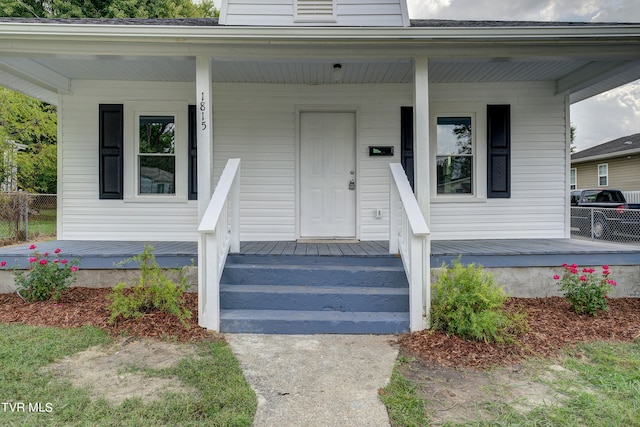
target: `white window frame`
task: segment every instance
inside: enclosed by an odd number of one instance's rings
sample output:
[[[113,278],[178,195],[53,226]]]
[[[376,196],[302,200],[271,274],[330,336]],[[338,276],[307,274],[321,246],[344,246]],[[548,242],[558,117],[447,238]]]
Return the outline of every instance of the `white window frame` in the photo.
[[[124,178],[124,202],[173,203],[186,203],[188,199],[188,164],[187,160],[188,150],[188,102],[172,101],[133,101],[124,104]],[[171,194],[139,194],[140,176],[138,157],[139,151],[139,124],[141,116],[173,116],[175,121],[175,148],[174,152],[175,158],[175,192]]]
[[[598,164],[597,171],[598,177],[597,186],[600,187],[606,187],[609,185],[608,182],[608,163],[603,163],[605,164]],[[602,166],[603,168],[604,167],[605,172],[603,175],[600,171]],[[605,178],[605,183],[601,185],[601,178]]]
[[[571,168],[570,171],[570,190],[575,190],[578,188],[577,185],[577,168]]]
[[[466,105],[443,105],[432,108],[430,124],[430,179],[431,201],[435,203],[462,202],[487,202],[487,179],[486,104]],[[437,123],[439,117],[471,117],[473,166],[472,183],[472,193],[456,194],[437,194]]]

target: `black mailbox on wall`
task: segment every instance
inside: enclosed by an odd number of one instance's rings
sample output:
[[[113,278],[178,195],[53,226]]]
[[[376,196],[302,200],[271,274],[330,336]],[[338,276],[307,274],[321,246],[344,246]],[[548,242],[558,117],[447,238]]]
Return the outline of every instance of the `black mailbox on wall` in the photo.
[[[372,156],[393,156],[394,154],[394,146],[369,146],[369,155]]]

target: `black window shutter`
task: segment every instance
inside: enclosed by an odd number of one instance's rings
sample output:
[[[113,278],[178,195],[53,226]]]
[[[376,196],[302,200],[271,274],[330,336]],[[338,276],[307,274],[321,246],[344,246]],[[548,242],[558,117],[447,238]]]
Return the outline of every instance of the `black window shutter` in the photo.
[[[123,118],[123,104],[99,104],[99,199],[123,199],[123,155],[124,141]]]
[[[488,163],[488,173],[487,180],[488,184],[487,195],[488,198],[510,198],[510,162],[511,146],[510,111],[510,105],[487,105],[487,141],[488,151],[487,155]]]
[[[197,200],[197,148],[196,109],[196,105],[189,105],[188,116],[188,200]]]
[[[412,189],[414,189],[414,165],[413,142],[413,107],[407,106],[403,106],[401,109],[401,163],[407,176]]]

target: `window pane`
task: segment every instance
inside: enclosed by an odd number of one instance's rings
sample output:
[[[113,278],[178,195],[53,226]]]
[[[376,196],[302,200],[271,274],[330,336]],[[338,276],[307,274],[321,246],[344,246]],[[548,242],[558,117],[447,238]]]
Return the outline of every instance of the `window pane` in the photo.
[[[607,176],[600,176],[599,179],[599,186],[607,186]]]
[[[139,156],[140,184],[140,194],[175,194],[175,158],[172,156]]]
[[[471,117],[438,117],[437,122],[437,156],[444,156],[467,155],[472,155],[472,140]]]
[[[437,194],[471,194],[473,189],[472,174],[473,157],[467,156],[437,156]]]
[[[173,116],[140,116],[140,138],[139,153],[145,153],[173,154],[175,150],[175,121]]]

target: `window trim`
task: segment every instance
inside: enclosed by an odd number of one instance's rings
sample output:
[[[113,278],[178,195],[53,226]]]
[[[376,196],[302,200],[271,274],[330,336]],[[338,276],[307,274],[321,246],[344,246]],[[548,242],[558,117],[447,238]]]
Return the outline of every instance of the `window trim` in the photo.
[[[183,203],[188,201],[188,169],[187,165],[188,145],[188,102],[172,101],[136,101],[125,103],[124,110],[125,121],[124,132],[125,146],[124,169],[124,202],[164,203]],[[141,116],[173,116],[175,123],[175,194],[139,194],[140,182],[140,175],[138,158],[139,152],[139,120]]]
[[[608,182],[608,163],[601,163],[603,164],[598,164],[597,169],[597,173],[598,177],[597,181],[598,187],[608,187],[609,183]],[[605,171],[604,175],[600,173],[600,167],[604,165]],[[601,185],[601,178],[605,178],[605,183]]]
[[[432,109],[430,124],[430,181],[431,201],[437,203],[460,202],[466,203],[473,202],[487,202],[487,177],[486,104],[471,105],[467,104],[462,108],[457,108],[453,105],[442,105]],[[437,123],[439,117],[470,117],[472,133],[472,153],[473,161],[472,166],[473,174],[472,193],[454,194],[437,194]]]
[[[577,168],[571,168],[570,171],[570,190],[575,190],[578,188],[577,183]]]

